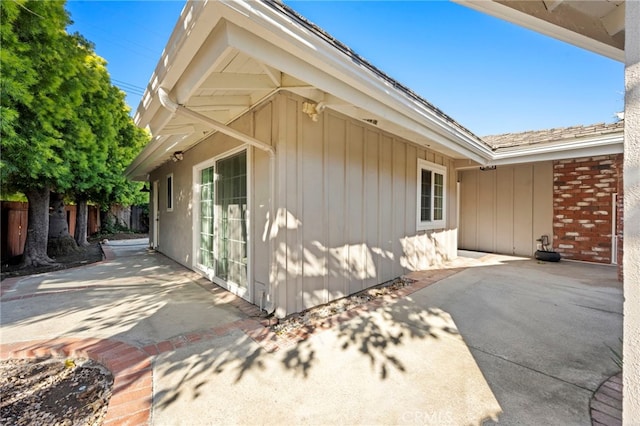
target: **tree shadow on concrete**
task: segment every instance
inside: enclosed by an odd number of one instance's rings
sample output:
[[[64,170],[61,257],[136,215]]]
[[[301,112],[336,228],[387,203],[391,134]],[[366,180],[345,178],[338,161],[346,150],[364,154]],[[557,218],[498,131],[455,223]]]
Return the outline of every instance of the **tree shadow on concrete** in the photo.
[[[453,324],[440,324],[443,319],[448,322],[443,311],[431,308],[415,310],[415,305],[395,304],[391,306],[386,306],[372,312],[366,312],[351,320],[340,325],[338,334],[343,351],[352,346],[368,359],[372,370],[376,371],[381,379],[387,379],[392,369],[402,373],[406,372],[407,368],[401,357],[394,353],[395,349],[407,344],[416,339],[438,339],[443,332],[448,334],[457,335],[458,333]],[[434,322],[434,318],[439,320]]]
[[[251,375],[253,381],[256,375],[285,374],[292,380],[307,380],[314,369],[324,362],[335,362],[348,369],[359,358],[368,365],[372,376],[385,381],[395,374],[406,374],[409,368],[403,354],[411,350],[411,344],[418,340],[430,339],[437,340],[446,335],[461,339],[450,316],[444,312],[433,308],[420,308],[410,301],[392,303],[373,309],[361,311],[359,315],[345,321],[330,329],[320,330],[307,326],[308,338],[292,343],[280,339],[281,348],[276,351],[269,351],[252,340],[240,330],[235,330],[228,335],[198,344],[201,351],[195,351],[183,358],[176,354],[168,356],[162,363],[170,363],[166,369],[160,368],[159,374],[172,378],[170,386],[159,390],[156,394],[156,400],[160,409],[168,408],[182,395],[196,399],[201,395],[199,390],[209,382],[219,383],[220,388],[233,387]],[[330,337],[332,348],[331,361],[327,359],[326,348],[322,348],[324,336]],[[360,354],[361,358],[350,355],[341,360],[348,352]],[[340,380],[339,376],[327,380]]]

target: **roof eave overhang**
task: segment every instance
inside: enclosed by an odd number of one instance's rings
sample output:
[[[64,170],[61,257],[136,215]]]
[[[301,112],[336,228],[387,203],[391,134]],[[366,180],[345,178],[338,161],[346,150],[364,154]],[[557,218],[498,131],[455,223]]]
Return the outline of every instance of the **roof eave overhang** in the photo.
[[[579,158],[615,154],[623,152],[623,132],[609,135],[590,137],[573,140],[569,142],[558,142],[542,145],[520,146],[520,147],[497,149],[493,154],[491,159],[488,165],[501,165],[527,163],[543,161],[561,160],[571,158]]]
[[[449,148],[464,156],[481,160],[490,154],[490,148],[470,132],[465,132],[394,87],[382,80],[365,68],[348,59],[340,52],[331,46],[324,43],[317,43],[317,37],[310,32],[301,29],[292,37],[278,37],[277,32],[291,34],[292,28],[285,20],[274,25],[273,21],[284,18],[263,3],[252,3],[265,8],[264,12],[274,14],[266,17],[259,15],[265,21],[258,23],[255,33],[248,30],[248,22],[228,25],[228,38],[234,48],[249,54],[259,61],[300,79],[321,90],[417,134],[423,136]],[[268,28],[269,23],[276,28]]]
[[[302,80],[319,89],[404,128],[410,132],[436,142],[467,158],[484,163],[491,154],[490,148],[477,137],[452,123],[350,59],[328,43],[321,42],[311,30],[301,25],[295,25],[272,6],[261,2],[244,2],[235,0],[227,2],[189,2],[185,7],[149,84],[134,118],[138,126],[148,128],[154,137],[127,169],[125,175],[131,179],[146,180],[154,156],[165,155],[168,149],[180,135],[159,135],[173,114],[162,107],[156,91],[162,87],[179,103],[185,102],[210,71],[217,56],[234,49],[248,54],[255,59]],[[208,55],[209,60],[201,63],[190,59],[206,44],[216,55]]]
[[[624,50],[615,47],[587,36],[570,30],[517,10],[513,8],[495,1],[485,0],[451,0],[455,2],[473,9],[507,21],[520,26],[546,35],[618,61],[625,62]]]

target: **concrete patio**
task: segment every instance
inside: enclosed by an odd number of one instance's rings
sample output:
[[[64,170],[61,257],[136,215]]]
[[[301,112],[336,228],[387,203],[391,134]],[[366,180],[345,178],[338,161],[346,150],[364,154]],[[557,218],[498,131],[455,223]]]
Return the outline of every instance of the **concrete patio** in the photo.
[[[96,354],[118,369],[117,392],[108,411],[107,423],[198,424],[477,424],[499,420],[503,424],[590,424],[589,400],[602,381],[617,372],[609,347],[619,349],[622,332],[622,292],[614,267],[566,262],[552,264],[503,256],[465,253],[445,270],[413,273],[416,283],[406,288],[403,297],[372,302],[298,339],[282,339],[265,328],[256,308],[217,287],[160,254],[147,251],[145,240],[111,241],[115,258],[95,265],[18,279],[2,297],[1,322],[2,356],[36,353],[40,346],[54,351]],[[130,378],[137,370],[149,376],[151,385],[144,387]]]

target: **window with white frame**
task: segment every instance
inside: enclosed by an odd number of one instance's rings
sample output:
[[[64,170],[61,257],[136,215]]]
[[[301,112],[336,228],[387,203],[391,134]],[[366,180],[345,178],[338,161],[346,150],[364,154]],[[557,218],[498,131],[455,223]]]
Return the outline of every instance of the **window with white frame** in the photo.
[[[167,194],[166,192],[167,197],[166,201],[167,211],[173,211],[173,174],[169,174],[166,179],[167,187]]]
[[[417,229],[420,230],[441,228],[445,228],[446,184],[446,167],[420,159],[418,159],[417,172]]]

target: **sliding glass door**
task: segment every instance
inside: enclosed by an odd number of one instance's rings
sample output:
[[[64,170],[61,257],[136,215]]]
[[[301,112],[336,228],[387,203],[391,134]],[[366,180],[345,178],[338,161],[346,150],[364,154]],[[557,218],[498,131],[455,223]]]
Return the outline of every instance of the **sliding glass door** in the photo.
[[[218,160],[197,170],[195,175],[199,178],[199,246],[197,252],[197,263],[199,268],[206,272],[218,282],[241,296],[248,297],[248,286],[247,267],[248,261],[247,230],[247,157],[246,150]]]

